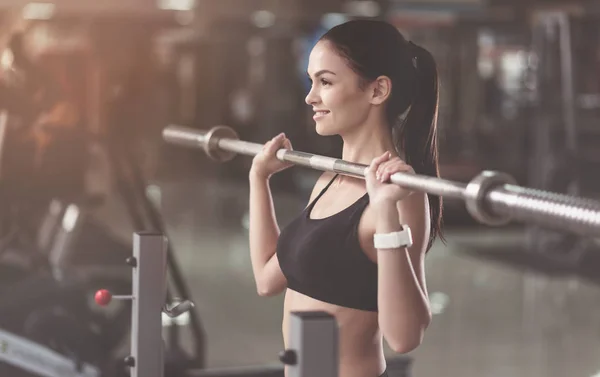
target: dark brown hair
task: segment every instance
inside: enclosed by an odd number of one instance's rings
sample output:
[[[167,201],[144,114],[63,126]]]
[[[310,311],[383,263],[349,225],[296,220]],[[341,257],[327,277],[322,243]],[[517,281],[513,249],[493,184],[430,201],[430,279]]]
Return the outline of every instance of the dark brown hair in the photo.
[[[392,92],[386,106],[386,115],[389,122],[397,151],[404,151],[407,163],[412,166],[417,174],[439,177],[437,124],[438,106],[438,76],[436,62],[429,51],[405,39],[403,35],[392,25],[383,21],[367,20],[353,20],[334,27],[324,34],[319,41],[328,41],[364,82],[371,82],[380,76],[388,76],[392,82]],[[431,247],[437,236],[443,240],[442,229],[442,198],[435,195],[429,195],[431,226],[430,238],[427,249]]]

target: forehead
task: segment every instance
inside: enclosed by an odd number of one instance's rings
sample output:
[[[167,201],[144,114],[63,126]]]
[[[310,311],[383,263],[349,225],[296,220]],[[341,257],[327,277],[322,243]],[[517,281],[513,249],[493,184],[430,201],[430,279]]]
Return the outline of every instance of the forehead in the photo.
[[[329,42],[323,41],[319,41],[313,48],[310,54],[307,71],[311,75],[312,75],[321,70],[329,70],[338,74],[351,71],[346,62],[334,49]]]

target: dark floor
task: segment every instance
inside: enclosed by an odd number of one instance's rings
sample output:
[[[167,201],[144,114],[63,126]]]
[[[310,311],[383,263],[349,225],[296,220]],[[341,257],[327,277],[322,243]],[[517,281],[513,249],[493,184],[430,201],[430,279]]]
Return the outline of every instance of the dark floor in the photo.
[[[438,242],[427,257],[427,282],[435,316],[423,344],[411,354],[415,359],[413,369],[414,376],[506,377],[588,377],[600,374],[600,290],[595,283],[576,277],[551,277],[533,270],[490,261],[476,256],[478,251],[497,250],[520,250],[524,244],[524,232],[518,228],[502,231],[490,228],[466,228],[447,230],[447,246]],[[244,214],[247,208],[248,185],[242,180],[235,183],[206,178],[164,183],[149,188],[148,192],[160,204],[171,242],[191,290],[208,337],[208,366],[213,367],[277,364],[277,354],[282,348],[281,329],[282,297],[262,298],[256,295],[252,278]],[[122,205],[113,201],[100,213],[118,236],[130,239],[132,229]],[[284,224],[305,205],[305,197],[278,194],[275,199],[279,223]]]

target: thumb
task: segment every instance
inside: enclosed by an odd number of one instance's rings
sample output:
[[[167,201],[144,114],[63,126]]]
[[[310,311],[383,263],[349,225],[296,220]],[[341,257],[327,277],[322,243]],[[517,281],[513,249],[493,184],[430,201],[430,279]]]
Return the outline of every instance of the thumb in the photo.
[[[376,174],[377,168],[375,161],[373,161],[365,168],[364,172],[365,178],[370,178],[374,179]]]
[[[283,132],[272,139],[265,151],[267,155],[275,155],[275,154],[279,148],[280,150],[284,135]]]

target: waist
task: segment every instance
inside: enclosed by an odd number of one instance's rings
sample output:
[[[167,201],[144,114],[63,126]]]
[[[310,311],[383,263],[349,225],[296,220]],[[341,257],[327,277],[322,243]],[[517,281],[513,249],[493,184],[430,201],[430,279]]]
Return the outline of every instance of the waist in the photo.
[[[378,326],[378,313],[374,311],[357,309],[338,305],[318,299],[296,291],[291,288],[287,288],[285,293],[284,304],[284,315],[287,316],[290,312],[297,311],[322,311],[334,316],[342,337],[348,337],[354,342],[358,340],[357,337],[366,336],[366,341],[372,341],[373,337],[380,337]]]
[[[289,317],[291,312],[298,311],[323,311],[335,317],[338,329],[338,346],[340,361],[340,368],[347,364],[351,368],[363,369],[365,365],[385,365],[382,338],[378,325],[378,316],[376,312],[366,311],[342,307],[317,300],[289,289],[285,293],[282,329],[284,336],[284,341],[287,347],[289,336]],[[372,374],[377,377],[383,369],[379,369],[379,373]],[[371,366],[367,370],[373,370]]]

